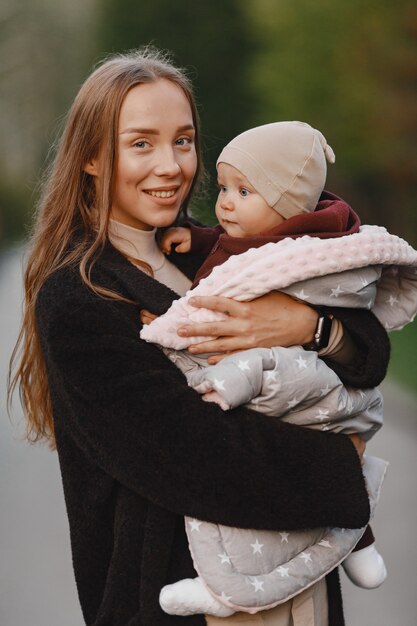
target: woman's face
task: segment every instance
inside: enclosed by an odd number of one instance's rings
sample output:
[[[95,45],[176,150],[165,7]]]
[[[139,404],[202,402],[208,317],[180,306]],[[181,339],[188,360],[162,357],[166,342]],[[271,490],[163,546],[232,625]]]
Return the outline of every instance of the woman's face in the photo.
[[[121,107],[118,134],[118,155],[111,213],[112,218],[127,225],[143,230],[150,230],[156,227],[168,226],[173,223],[190,189],[197,167],[197,159],[194,141],[195,131],[190,104],[181,88],[166,79],[160,79],[155,82],[138,85],[128,92]]]

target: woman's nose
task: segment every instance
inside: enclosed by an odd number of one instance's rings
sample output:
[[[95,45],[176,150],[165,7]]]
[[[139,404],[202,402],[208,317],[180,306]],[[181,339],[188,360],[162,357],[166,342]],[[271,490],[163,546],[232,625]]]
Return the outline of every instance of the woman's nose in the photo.
[[[181,170],[181,169],[176,157],[175,151],[171,148],[162,149],[157,153],[156,157],[155,174],[159,176],[167,176],[172,177],[177,175]]]

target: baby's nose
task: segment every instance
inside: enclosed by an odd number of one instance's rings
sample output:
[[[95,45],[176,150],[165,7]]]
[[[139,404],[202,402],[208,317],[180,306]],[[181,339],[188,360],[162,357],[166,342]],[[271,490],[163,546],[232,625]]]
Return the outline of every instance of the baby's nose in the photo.
[[[225,210],[233,210],[234,206],[234,204],[230,194],[226,194],[222,197],[221,202],[221,207]]]

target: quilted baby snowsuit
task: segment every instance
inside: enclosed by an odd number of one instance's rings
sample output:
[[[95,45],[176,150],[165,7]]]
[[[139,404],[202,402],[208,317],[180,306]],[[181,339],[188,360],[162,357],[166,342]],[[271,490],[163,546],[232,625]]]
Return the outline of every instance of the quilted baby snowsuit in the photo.
[[[320,282],[332,305],[349,306],[366,306],[374,311],[387,329],[400,328],[414,318],[417,307],[417,253],[405,242],[378,227],[364,226],[359,233],[334,240],[322,240],[306,236],[295,240],[287,239],[261,247],[231,258],[180,300],[176,301],[168,312],[142,331],[142,338],[177,348],[184,347],[192,341],[178,337],[175,330],[189,320],[207,321],[220,315],[191,307],[187,300],[193,295],[222,295],[248,301],[273,289],[285,291],[311,303],[329,304],[322,296],[312,297]],[[291,598],[324,576],[343,560],[356,544],[364,530],[320,529],[297,532],[254,531],[231,528],[186,518],[187,533],[196,570],[213,595],[236,610],[254,612],[274,606]],[[263,398],[272,403],[276,400],[282,405],[279,413],[286,420],[321,428],[364,433],[367,439],[381,424],[381,406],[379,392],[375,390],[354,391],[344,388],[334,374],[313,354],[296,347],[289,349],[277,348],[260,353],[256,350],[228,359],[233,377],[237,372],[240,382],[246,375],[250,352],[258,363],[257,388],[249,378],[247,383],[251,394],[261,391],[251,407],[262,410]],[[364,467],[373,512],[387,463],[368,457]],[[287,383],[293,384],[292,374],[288,375],[288,365],[295,364],[298,381],[288,394]],[[279,381],[279,389],[272,392],[266,390],[264,383]],[[362,282],[362,288],[346,289],[350,280]],[[331,286],[329,278],[310,280],[328,274],[334,274]],[[276,405],[266,411],[276,415]],[[298,379],[308,373],[312,375],[311,379]],[[315,376],[318,370],[321,377],[318,385]],[[355,268],[366,268],[359,272],[348,271]],[[271,272],[271,268],[279,268],[280,272]],[[230,403],[242,401],[231,398]],[[216,389],[215,381],[208,382]]]

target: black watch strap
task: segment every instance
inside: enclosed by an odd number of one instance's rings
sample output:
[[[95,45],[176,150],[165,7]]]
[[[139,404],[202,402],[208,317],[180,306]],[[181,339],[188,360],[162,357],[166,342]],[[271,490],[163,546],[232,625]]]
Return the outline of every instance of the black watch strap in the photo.
[[[313,341],[303,346],[307,350],[313,350],[318,351],[322,349],[327,347],[329,343],[332,326],[333,319],[333,315],[325,313],[326,314],[319,314],[315,331]]]

